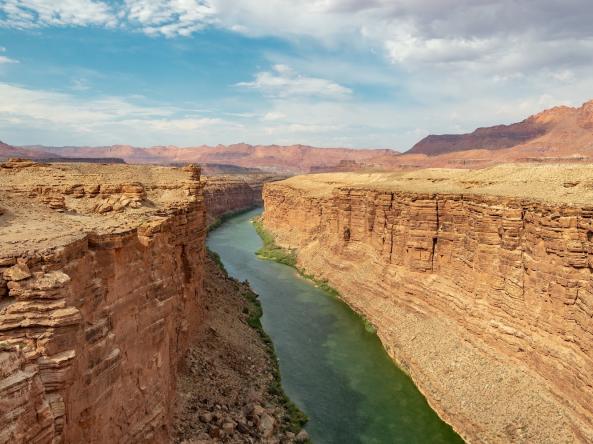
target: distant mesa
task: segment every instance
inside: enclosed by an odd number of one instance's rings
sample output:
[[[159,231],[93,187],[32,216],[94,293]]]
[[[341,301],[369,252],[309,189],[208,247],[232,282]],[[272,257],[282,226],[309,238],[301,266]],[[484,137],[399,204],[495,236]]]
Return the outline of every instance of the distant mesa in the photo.
[[[0,160],[6,160],[12,158],[34,159],[38,159],[44,157],[52,157],[56,158],[61,156],[49,153],[41,150],[29,148],[17,147],[12,146],[0,141]]]
[[[364,169],[369,166],[358,162],[354,160],[341,160],[338,164],[334,165],[330,165],[318,166],[316,165],[311,167],[310,172],[313,173],[336,172],[350,172],[359,171]]]
[[[122,159],[120,158],[106,157],[95,157],[97,158],[89,157],[60,157],[54,156],[52,157],[34,159],[39,162],[44,163],[87,163],[110,164],[123,164],[127,163]]]
[[[517,155],[512,150],[521,149],[527,153],[521,157],[527,158],[534,157],[546,157],[563,158],[571,156],[582,157],[581,149],[592,151],[593,147],[593,101],[589,101],[579,108],[573,108],[564,106],[553,108],[532,116],[520,122],[509,125],[500,125],[484,128],[479,128],[470,134],[448,135],[430,135],[413,146],[406,154],[410,155],[419,154],[434,156],[472,150],[480,150],[497,151],[509,149],[508,160],[518,160]]]
[[[452,135],[430,135],[418,142],[408,153],[415,154],[437,155],[457,151],[463,151],[475,149],[483,149],[492,150],[508,148],[527,142],[545,134],[547,125],[535,122],[530,118],[522,122],[509,125],[502,125],[486,128],[479,128],[470,134]]]

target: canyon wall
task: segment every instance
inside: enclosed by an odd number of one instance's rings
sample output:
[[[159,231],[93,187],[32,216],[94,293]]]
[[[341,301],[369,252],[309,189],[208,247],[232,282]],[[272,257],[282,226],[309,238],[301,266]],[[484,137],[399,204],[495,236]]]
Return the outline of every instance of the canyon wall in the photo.
[[[469,442],[593,442],[593,213],[590,168],[523,168],[519,173],[503,168],[475,172],[427,171],[403,174],[333,174],[297,177],[264,186],[264,224],[282,246],[298,249],[298,267],[336,287],[343,299],[375,325],[388,353],[410,374],[435,410]]]
[[[206,230],[205,209],[199,167],[181,169],[131,166],[63,165],[42,166],[27,162],[9,162],[0,166],[0,200],[3,210],[0,216],[0,442],[29,443],[74,442],[167,442],[171,435],[177,370],[195,328],[202,320],[202,294],[204,239]]]
[[[285,178],[287,176],[282,176],[270,174],[249,174],[245,175],[207,176],[204,191],[204,198],[209,223],[226,214],[246,210],[263,205],[262,196],[263,183]]]

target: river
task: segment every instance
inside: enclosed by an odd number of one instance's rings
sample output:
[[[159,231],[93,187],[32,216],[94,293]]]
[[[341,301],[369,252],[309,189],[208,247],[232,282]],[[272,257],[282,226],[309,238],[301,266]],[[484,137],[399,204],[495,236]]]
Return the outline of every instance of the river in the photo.
[[[305,428],[315,444],[396,443],[463,443],[462,439],[436,415],[408,376],[394,364],[384,350],[377,336],[366,329],[363,320],[344,303],[318,288],[311,282],[303,278],[291,267],[260,259],[254,254],[263,244],[249,220],[262,212],[260,208],[232,218],[210,234],[207,241],[209,248],[218,253],[230,275],[240,280],[248,280],[259,297],[263,307],[262,325],[272,339],[278,356],[283,387],[288,396],[308,415],[309,421]]]

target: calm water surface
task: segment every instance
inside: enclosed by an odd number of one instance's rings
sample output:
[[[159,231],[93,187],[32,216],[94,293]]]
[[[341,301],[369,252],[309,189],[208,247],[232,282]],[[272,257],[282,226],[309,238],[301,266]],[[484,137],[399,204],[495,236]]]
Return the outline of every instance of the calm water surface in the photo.
[[[310,418],[306,429],[316,444],[382,443],[462,443],[461,438],[435,414],[409,378],[395,366],[383,349],[377,336],[367,331],[361,319],[346,305],[299,276],[295,270],[285,265],[258,259],[254,254],[261,246],[261,241],[249,220],[262,211],[255,210],[231,219],[209,235],[207,245],[219,254],[230,275],[240,280],[248,280],[255,292],[259,294],[264,313],[262,323],[274,343],[279,360],[283,386],[287,394]]]

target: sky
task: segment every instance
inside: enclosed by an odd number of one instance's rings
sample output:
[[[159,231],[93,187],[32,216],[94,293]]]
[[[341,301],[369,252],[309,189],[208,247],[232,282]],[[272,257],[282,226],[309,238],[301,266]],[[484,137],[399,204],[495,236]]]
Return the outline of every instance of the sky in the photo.
[[[15,145],[109,145],[113,144],[194,146],[244,142],[255,144],[305,144],[326,147],[390,148],[404,151],[428,134],[468,132],[478,127],[519,121],[534,113],[556,105],[577,106],[593,97],[593,2],[587,0],[89,0],[0,0],[0,140]]]

